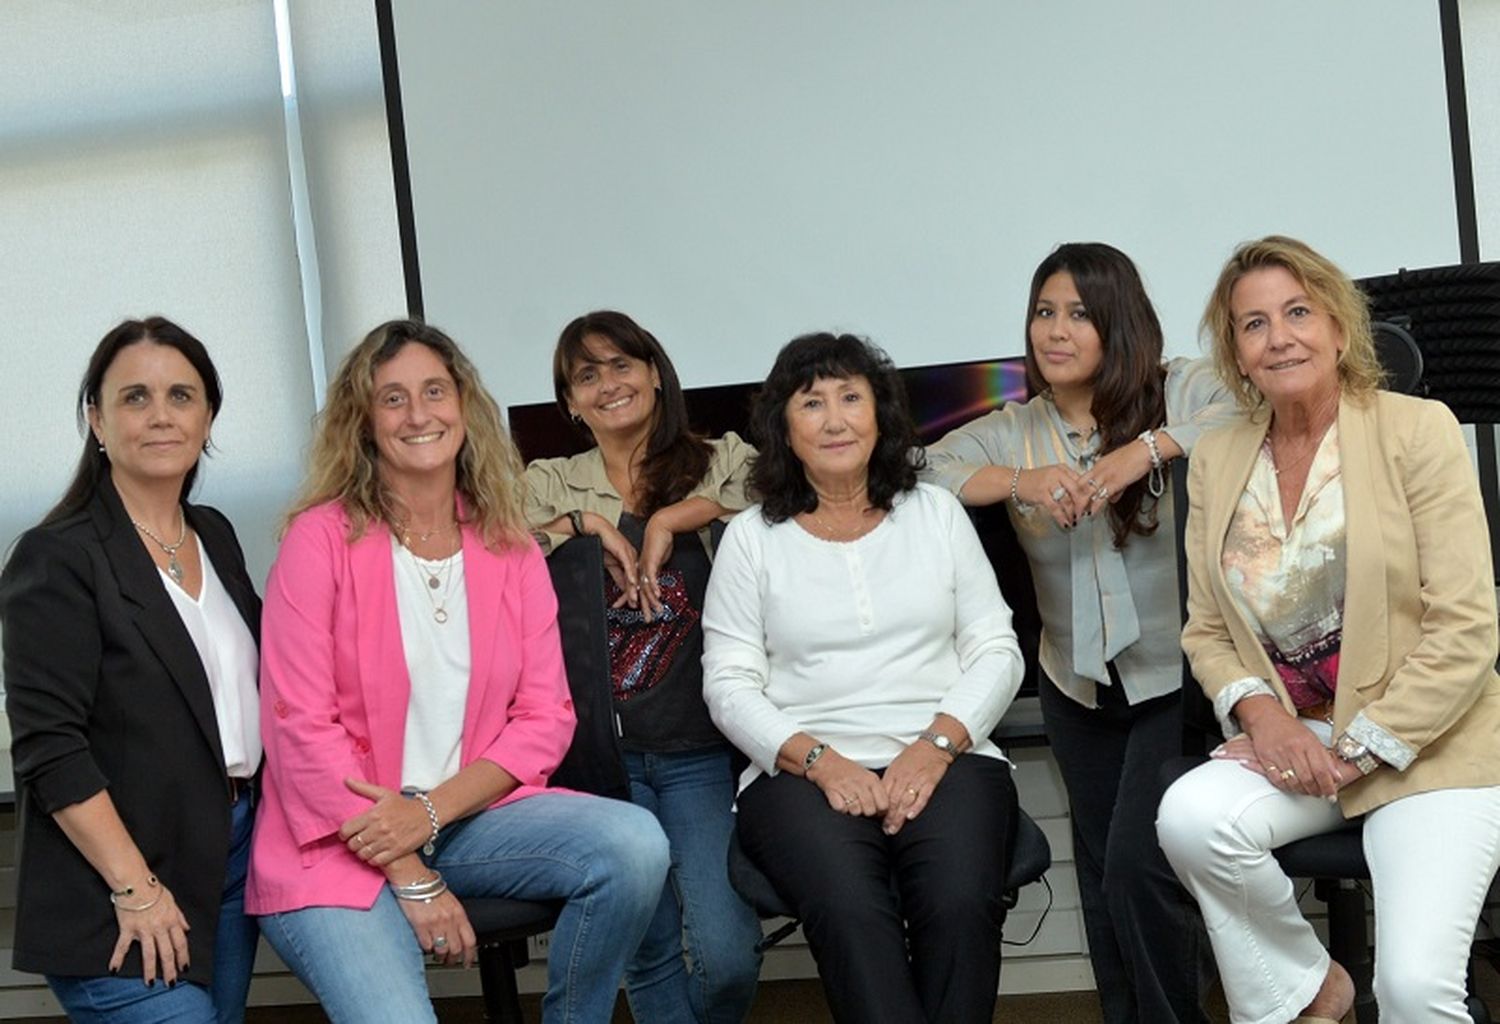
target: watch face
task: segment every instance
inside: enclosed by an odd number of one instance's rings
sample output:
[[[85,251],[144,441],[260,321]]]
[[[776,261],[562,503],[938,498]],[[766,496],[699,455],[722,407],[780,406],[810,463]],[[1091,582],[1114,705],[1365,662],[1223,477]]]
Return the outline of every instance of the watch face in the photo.
[[[1335,749],[1338,756],[1345,761],[1353,761],[1368,754],[1367,748],[1352,737],[1346,734],[1339,737]]]

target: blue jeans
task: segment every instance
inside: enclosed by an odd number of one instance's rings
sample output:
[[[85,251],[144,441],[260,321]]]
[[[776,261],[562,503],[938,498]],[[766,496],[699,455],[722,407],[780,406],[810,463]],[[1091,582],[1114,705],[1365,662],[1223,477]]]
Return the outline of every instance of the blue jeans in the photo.
[[[727,748],[664,754],[625,751],[624,760],[630,780],[632,802],[654,813],[670,842],[671,868],[652,921],[626,974],[627,993],[634,1018],[654,1024],[739,1024],[746,1016],[754,999],[761,958],[755,947],[762,934],[756,915],[731,888],[727,875],[727,848],[733,828],[734,780]]]
[[[71,1021],[100,1024],[239,1024],[243,1021],[258,939],[256,920],[244,913],[244,891],[254,813],[254,800],[244,796],[231,809],[231,842],[214,948],[214,974],[211,988],[185,981],[171,988],[162,983],[147,987],[140,978],[47,976],[48,984]]]
[[[550,1024],[609,1021],[621,977],[651,918],[669,865],[667,840],[651,815],[623,801],[549,792],[479,813],[443,828],[429,864],[442,873],[455,895],[566,900],[551,940],[543,1017]],[[261,917],[261,929],[281,957],[318,998],[332,1022],[416,1024],[435,1020],[425,983],[423,953],[394,896],[384,888],[370,911],[317,906]]]

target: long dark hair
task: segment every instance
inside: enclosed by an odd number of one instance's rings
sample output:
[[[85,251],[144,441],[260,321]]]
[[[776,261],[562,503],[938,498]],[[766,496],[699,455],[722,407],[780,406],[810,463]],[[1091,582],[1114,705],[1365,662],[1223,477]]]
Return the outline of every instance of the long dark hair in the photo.
[[[222,389],[218,373],[203,344],[180,326],[160,315],[143,319],[123,321],[105,335],[94,350],[79,387],[76,412],[79,429],[84,439],[83,449],[73,477],[63,496],[41,521],[43,526],[65,519],[89,503],[109,470],[109,459],[89,428],[88,414],[99,402],[104,376],[120,352],[134,344],[147,342],[176,349],[190,363],[203,381],[205,393],[212,415],[216,417],[222,405]],[[195,462],[184,478],[179,500],[187,498],[196,479],[199,465]]]
[[[1101,435],[1101,455],[1133,442],[1144,430],[1160,428],[1166,420],[1162,329],[1135,264],[1123,252],[1105,243],[1064,243],[1045,258],[1033,274],[1027,308],[1025,361],[1027,382],[1033,393],[1046,393],[1047,388],[1030,341],[1030,328],[1042,286],[1054,273],[1069,273],[1101,341],[1102,359],[1093,381],[1092,413]],[[1130,534],[1151,535],[1157,528],[1156,506],[1144,477],[1127,487],[1109,509],[1114,545],[1123,548]]]
[[[903,382],[887,354],[868,340],[849,334],[836,335],[826,332],[798,336],[782,348],[765,383],[754,399],[751,416],[752,430],[759,452],[752,465],[750,487],[760,497],[764,518],[774,524],[815,509],[819,500],[790,444],[785,408],[793,396],[821,378],[866,377],[874,395],[878,437],[868,465],[868,495],[871,506],[889,511],[896,495],[913,489],[926,460],[909,411]]]
[[[658,340],[626,314],[609,310],[592,312],[573,319],[561,332],[553,357],[554,390],[557,404],[565,418],[569,415],[568,399],[572,371],[576,364],[600,361],[588,345],[589,336],[596,335],[609,340],[622,354],[644,361],[655,368],[660,384],[641,470],[641,487],[636,512],[645,518],[687,496],[705,478],[713,452],[707,442],[690,428],[685,398],[675,368]],[[592,441],[592,435],[580,420],[574,425]]]

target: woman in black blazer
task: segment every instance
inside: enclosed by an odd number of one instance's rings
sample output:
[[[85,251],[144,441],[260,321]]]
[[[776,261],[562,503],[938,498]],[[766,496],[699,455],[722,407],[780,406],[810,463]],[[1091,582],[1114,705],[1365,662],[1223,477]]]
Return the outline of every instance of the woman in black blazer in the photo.
[[[18,541],[0,579],[4,679],[19,800],[20,847],[13,966],[43,974],[73,1021],[241,1021],[257,939],[254,921],[243,914],[243,887],[261,749],[255,681],[260,607],[231,525],[217,510],[186,503],[222,395],[217,374],[201,343],[169,320],[155,318],[119,324],[96,348],[79,391],[79,413],[91,427],[75,477],[60,503]]]

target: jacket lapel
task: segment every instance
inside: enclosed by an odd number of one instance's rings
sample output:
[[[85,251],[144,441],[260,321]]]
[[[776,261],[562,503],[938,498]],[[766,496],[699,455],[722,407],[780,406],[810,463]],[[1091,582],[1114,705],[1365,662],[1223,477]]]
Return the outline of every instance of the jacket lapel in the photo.
[[[352,609],[356,620],[356,643],[360,682],[377,783],[400,789],[405,720],[411,689],[396,599],[391,534],[383,523],[371,521],[364,536],[349,546],[350,574],[353,585]]]
[[[467,763],[468,753],[474,747],[474,730],[480,718],[488,688],[497,637],[502,631],[500,627],[502,596],[508,589],[503,577],[510,567],[486,548],[478,534],[472,528],[464,528],[463,533],[464,575],[470,632],[471,664],[462,740],[461,758]]]
[[[1345,512],[1345,556],[1346,574],[1342,632],[1343,638],[1358,637],[1360,642],[1341,644],[1337,693],[1344,693],[1347,685],[1359,688],[1381,679],[1387,662],[1387,591],[1384,570],[1386,558],[1383,548],[1381,507],[1375,462],[1380,458],[1376,402],[1372,400],[1360,406],[1343,399],[1338,415],[1341,474]]]
[[[89,512],[123,598],[130,606],[135,626],[162,663],[187,704],[218,765],[225,763],[210,687],[195,646],[151,558],[135,532],[112,482],[103,479]]]
[[[1211,569],[1214,588],[1232,639],[1246,667],[1256,667],[1262,676],[1278,683],[1274,668],[1250,625],[1233,600],[1222,566],[1223,548],[1230,524],[1260,453],[1269,425],[1269,415],[1261,413],[1247,418],[1235,427],[1235,443],[1221,446],[1221,463],[1208,469],[1215,483],[1209,488],[1208,503],[1203,507],[1208,517],[1208,535],[1213,561]]]

